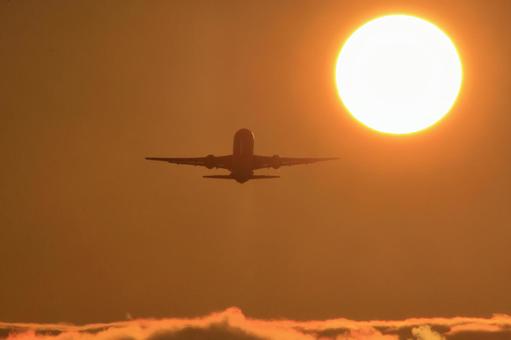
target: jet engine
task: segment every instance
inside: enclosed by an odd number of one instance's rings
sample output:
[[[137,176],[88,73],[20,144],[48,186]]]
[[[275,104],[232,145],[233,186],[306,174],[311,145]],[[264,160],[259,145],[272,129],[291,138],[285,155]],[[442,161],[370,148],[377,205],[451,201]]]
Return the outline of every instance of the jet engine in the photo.
[[[280,156],[278,155],[274,155],[272,158],[272,160],[271,165],[272,163],[272,168],[276,169],[280,168],[281,164]]]
[[[205,165],[208,169],[212,169],[216,167],[216,157],[214,155],[210,154],[208,156],[207,154],[205,161]]]

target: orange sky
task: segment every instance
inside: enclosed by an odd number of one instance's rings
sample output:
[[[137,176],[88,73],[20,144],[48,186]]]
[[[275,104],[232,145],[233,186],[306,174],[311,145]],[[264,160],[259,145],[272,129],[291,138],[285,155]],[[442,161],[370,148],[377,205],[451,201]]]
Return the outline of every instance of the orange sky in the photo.
[[[511,312],[511,272],[509,242],[511,235],[511,95],[511,27],[511,2],[504,0],[415,1],[107,1],[11,1],[0,1],[0,155],[0,229],[2,268],[0,272],[0,320],[22,322],[92,322],[120,320],[128,313],[139,317],[194,316],[236,305],[248,315],[260,318],[322,319],[340,316],[355,319],[394,319],[419,316],[486,315]],[[356,27],[377,16],[397,12],[419,15],[442,27],[457,45],[464,65],[464,84],[456,107],[440,124],[423,133],[402,137],[378,134],[356,123],[341,106],[334,84],[335,60],[342,43]],[[230,153],[233,133],[244,126],[256,133],[256,153],[289,156],[340,156],[337,162],[268,171],[282,175],[280,179],[239,184],[201,179],[210,170],[144,162],[145,155],[199,156]]]

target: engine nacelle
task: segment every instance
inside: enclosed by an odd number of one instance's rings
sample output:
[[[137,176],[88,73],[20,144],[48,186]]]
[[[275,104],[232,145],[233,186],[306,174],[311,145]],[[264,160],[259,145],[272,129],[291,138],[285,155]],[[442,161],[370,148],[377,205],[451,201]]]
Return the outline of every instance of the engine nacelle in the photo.
[[[210,154],[211,155],[207,155],[205,161],[205,165],[208,169],[212,169],[216,167],[216,157],[214,155]]]
[[[274,155],[272,158],[272,168],[276,169],[280,168],[281,164],[280,156],[278,155]]]

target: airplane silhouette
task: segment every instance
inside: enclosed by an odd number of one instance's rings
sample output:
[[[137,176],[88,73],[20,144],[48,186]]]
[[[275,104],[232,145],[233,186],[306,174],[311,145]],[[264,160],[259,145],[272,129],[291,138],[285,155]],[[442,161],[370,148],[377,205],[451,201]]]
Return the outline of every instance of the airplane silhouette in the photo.
[[[312,163],[322,161],[333,160],[338,158],[296,158],[280,157],[279,155],[269,156],[264,156],[254,155],[254,134],[248,129],[240,129],[234,134],[233,151],[232,155],[221,156],[207,155],[206,157],[188,158],[145,157],[146,160],[169,162],[169,163],[190,165],[207,167],[208,169],[219,168],[228,169],[231,173],[228,175],[215,175],[203,176],[204,178],[219,179],[233,179],[240,183],[244,183],[252,179],[262,179],[277,178],[281,176],[265,175],[256,175],[252,172],[257,169],[268,168],[272,168],[277,169],[281,166],[287,166]]]

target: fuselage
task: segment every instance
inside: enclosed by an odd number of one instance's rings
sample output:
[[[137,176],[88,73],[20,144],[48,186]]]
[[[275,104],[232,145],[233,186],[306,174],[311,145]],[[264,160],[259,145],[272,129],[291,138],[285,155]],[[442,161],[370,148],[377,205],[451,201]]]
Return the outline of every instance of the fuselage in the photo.
[[[235,180],[241,183],[248,181],[253,174],[254,142],[255,141],[253,133],[247,129],[240,129],[235,133],[233,143],[233,150],[231,174]]]

